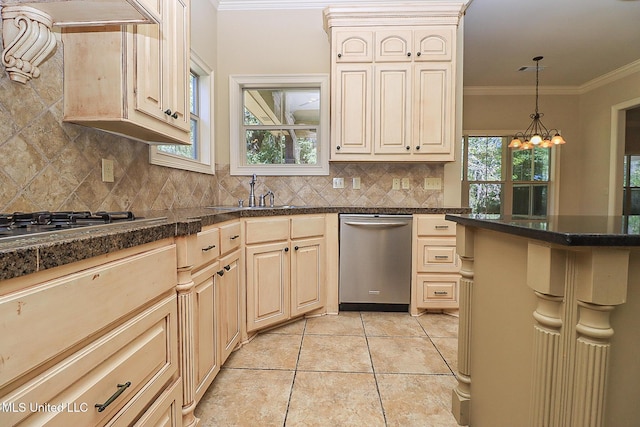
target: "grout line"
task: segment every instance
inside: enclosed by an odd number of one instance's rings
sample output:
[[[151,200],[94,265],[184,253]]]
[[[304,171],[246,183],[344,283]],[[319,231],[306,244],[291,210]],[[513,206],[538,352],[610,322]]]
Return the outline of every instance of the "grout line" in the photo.
[[[300,359],[302,348],[303,343],[306,331],[307,323],[307,319],[304,319],[304,325],[300,342],[300,345],[296,362],[290,391],[286,409],[284,414],[283,427],[285,427],[287,419],[292,396],[298,370],[298,367]]]
[[[385,427],[389,425],[388,424],[385,410],[381,395],[379,386],[377,373],[374,365],[369,344],[369,337],[367,334],[365,324],[360,311],[360,317],[362,324],[363,328],[368,352],[375,384],[382,413]]]

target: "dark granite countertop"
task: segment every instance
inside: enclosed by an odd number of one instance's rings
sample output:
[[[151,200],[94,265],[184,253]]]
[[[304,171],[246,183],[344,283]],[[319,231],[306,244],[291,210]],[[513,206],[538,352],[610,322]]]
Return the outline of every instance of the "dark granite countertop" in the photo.
[[[520,219],[509,216],[489,215],[463,215],[447,214],[446,219],[467,226],[487,229],[523,237],[566,246],[640,246],[640,216],[551,216],[545,219]]]
[[[418,208],[396,207],[338,207],[287,206],[270,208],[206,207],[155,211],[135,212],[137,218],[145,218],[142,220],[74,229],[0,240],[0,280],[5,280],[83,260],[96,256],[172,237],[195,234],[206,226],[238,218],[283,215],[323,213],[400,214],[460,214],[469,212],[467,208]]]

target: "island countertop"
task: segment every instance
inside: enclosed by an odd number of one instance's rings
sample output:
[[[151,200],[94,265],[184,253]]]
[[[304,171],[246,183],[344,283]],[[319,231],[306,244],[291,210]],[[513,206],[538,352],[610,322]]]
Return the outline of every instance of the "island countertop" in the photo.
[[[447,214],[445,218],[465,226],[481,228],[565,246],[640,246],[640,216],[572,216],[566,215],[552,216],[542,219],[525,219],[509,216],[473,214],[461,215]]]

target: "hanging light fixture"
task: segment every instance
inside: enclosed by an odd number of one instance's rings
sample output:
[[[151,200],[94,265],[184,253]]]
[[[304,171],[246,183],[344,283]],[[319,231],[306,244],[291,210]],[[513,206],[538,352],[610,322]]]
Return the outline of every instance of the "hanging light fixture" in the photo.
[[[545,115],[538,111],[538,98],[539,76],[539,61],[543,59],[542,55],[532,58],[536,63],[535,113],[530,115],[532,122],[525,131],[516,133],[510,143],[508,148],[533,149],[534,147],[549,148],[556,145],[565,144],[565,141],[557,129],[552,129],[548,130],[544,125],[540,119]]]

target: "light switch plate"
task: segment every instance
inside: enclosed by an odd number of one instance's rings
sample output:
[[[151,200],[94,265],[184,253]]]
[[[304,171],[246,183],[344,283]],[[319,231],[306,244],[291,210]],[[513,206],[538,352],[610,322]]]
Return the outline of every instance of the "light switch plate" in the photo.
[[[333,188],[335,189],[339,189],[344,188],[344,178],[333,178]]]
[[[394,178],[392,182],[392,189],[395,190],[399,190],[400,188],[400,179],[398,178]]]
[[[410,179],[408,178],[402,178],[401,183],[401,187],[406,190],[410,189]]]
[[[114,161],[109,159],[102,159],[102,181],[105,182],[114,182]]]
[[[355,177],[353,178],[352,179],[352,188],[356,190],[361,188],[361,181],[360,177]]]
[[[441,178],[435,178],[431,177],[433,178],[425,178],[424,183],[424,189],[427,190],[441,190],[442,188],[442,182]]]

